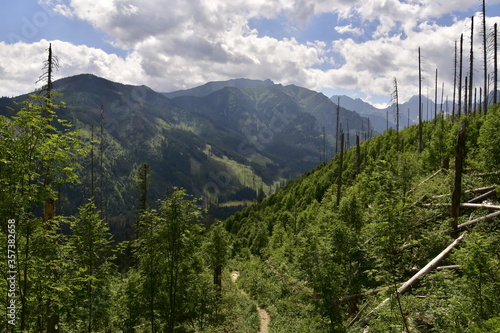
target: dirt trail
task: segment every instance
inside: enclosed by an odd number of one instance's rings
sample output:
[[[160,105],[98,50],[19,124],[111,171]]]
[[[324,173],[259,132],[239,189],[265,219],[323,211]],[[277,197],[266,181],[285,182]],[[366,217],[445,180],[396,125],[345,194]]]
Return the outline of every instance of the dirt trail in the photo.
[[[268,329],[270,321],[270,317],[266,310],[260,308],[256,303],[256,307],[259,315],[260,321],[260,326],[259,333],[268,333]],[[234,283],[236,283],[237,278],[239,277],[240,273],[234,270],[231,274],[231,278]],[[243,290],[239,289],[242,294],[246,297],[249,298],[249,297]]]

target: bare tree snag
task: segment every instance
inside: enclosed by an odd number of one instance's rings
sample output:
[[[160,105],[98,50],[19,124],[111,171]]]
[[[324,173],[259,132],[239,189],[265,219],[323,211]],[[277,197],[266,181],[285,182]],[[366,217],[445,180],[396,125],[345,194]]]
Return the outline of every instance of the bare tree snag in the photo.
[[[356,166],[357,174],[360,174],[361,170],[361,155],[360,142],[360,138],[358,133],[356,136],[356,158],[357,156],[356,162]]]
[[[421,57],[420,46],[418,49],[419,75],[419,152],[423,152],[423,143],[422,124],[422,91],[421,86],[422,82],[421,71]]]
[[[437,88],[438,80],[438,68],[436,68],[435,83],[435,92],[434,109],[434,121],[436,124],[437,120],[437,108],[438,90],[438,86]]]
[[[493,103],[495,104],[497,103],[498,87],[497,89],[498,75],[498,62],[497,51],[498,53],[497,46],[497,23],[494,24],[493,40],[494,50],[493,48],[494,54],[494,88]]]
[[[455,175],[454,186],[452,196],[452,203],[450,211],[451,218],[452,216],[451,228],[455,230],[457,229],[462,188],[461,190],[462,180],[463,164],[465,157],[465,138],[466,128],[465,123],[462,123],[461,128],[457,135],[457,139],[455,155]]]
[[[456,93],[457,75],[457,41],[455,40],[454,59],[454,81],[453,94],[452,113],[452,120],[454,119],[455,113],[455,107]]]
[[[471,30],[470,51],[470,59],[469,80],[469,92],[468,101],[469,99],[468,106],[468,112],[472,114],[472,100],[473,80],[473,70],[474,72],[473,65],[474,54],[473,51],[473,43],[474,23],[474,16],[472,16],[471,19]]]
[[[341,133],[340,138],[341,136],[341,144],[340,151],[339,174],[337,180],[337,198],[336,205],[338,206],[340,205],[341,193],[342,180],[343,166],[344,143],[344,133]]]
[[[339,96],[337,100],[336,117],[336,129],[335,148],[335,154],[337,154],[338,150],[339,132],[339,126],[340,108],[340,98]]]
[[[484,102],[483,100],[484,106],[484,112],[486,115],[488,103],[488,88],[487,61],[487,53],[486,32],[486,19],[485,0],[483,0],[482,3],[482,14],[483,32],[482,30],[483,36],[483,51],[484,77]]]
[[[463,34],[461,34],[460,41],[460,48],[459,67],[459,72],[458,89],[457,94],[458,92],[458,115],[460,118],[461,114],[461,110],[462,102],[461,98],[462,84],[462,79],[463,59]]]

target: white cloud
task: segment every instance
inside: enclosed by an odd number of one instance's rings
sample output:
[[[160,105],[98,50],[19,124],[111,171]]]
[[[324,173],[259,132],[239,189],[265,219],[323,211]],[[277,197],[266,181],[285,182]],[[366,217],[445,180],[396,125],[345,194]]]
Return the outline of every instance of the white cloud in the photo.
[[[335,29],[338,33],[343,34],[350,34],[359,36],[360,35],[364,34],[364,30],[362,28],[358,27],[353,27],[352,23],[348,25],[344,26],[336,26]]]
[[[33,91],[41,86],[35,82],[42,73],[43,64],[46,59],[48,46],[52,42],[52,48],[59,61],[59,70],[54,73],[55,79],[82,73],[91,73],[118,82],[134,84],[142,84],[142,80],[145,76],[140,64],[140,60],[135,53],[124,59],[112,54],[108,54],[101,50],[81,45],[75,45],[66,42],[41,40],[41,41],[29,44],[21,42],[14,44],[7,44],[0,41],[0,61],[4,69],[4,74],[0,78],[0,96],[10,96],[22,94]]]
[[[61,62],[59,77],[88,72],[116,81],[133,84],[145,84],[159,91],[168,91],[190,87],[210,81],[239,77],[262,79],[268,78],[284,84],[295,84],[318,90],[338,87],[361,90],[367,96],[390,94],[393,77],[397,77],[402,101],[416,93],[417,48],[421,46],[426,79],[429,83],[436,67],[440,70],[440,80],[446,80],[447,95],[451,93],[453,44],[462,32],[467,33],[466,21],[457,20],[451,27],[438,26],[432,19],[455,10],[460,10],[479,5],[469,0],[441,2],[426,0],[403,1],[391,0],[321,0],[255,0],[170,1],[142,0],[43,0],[59,13],[66,16],[87,21],[113,39],[113,45],[130,51],[125,59],[98,49],[54,40],[54,50]],[[334,27],[340,34],[349,34],[352,38],[341,39],[331,45],[316,41],[301,43],[295,38],[280,39],[260,35],[258,31],[249,28],[248,23],[251,18],[287,18],[292,25],[306,25],[314,15],[334,11],[339,14],[339,20],[356,17],[362,26],[351,24]],[[0,44],[0,61],[6,74],[1,77],[0,95],[22,93],[32,90],[41,70],[44,51],[48,45],[48,40],[30,44]],[[372,40],[355,41],[361,34],[372,35],[366,28],[368,22],[376,25]],[[336,68],[326,69],[326,63]]]

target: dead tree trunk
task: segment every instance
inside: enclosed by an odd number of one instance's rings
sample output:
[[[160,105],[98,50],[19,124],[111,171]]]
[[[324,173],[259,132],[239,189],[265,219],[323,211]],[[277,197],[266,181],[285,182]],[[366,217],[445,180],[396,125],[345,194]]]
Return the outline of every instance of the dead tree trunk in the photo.
[[[452,114],[452,120],[454,119],[455,115],[456,88],[457,80],[457,43],[455,40],[454,64],[454,80],[453,95]]]
[[[497,23],[495,23],[494,26],[493,38],[494,50],[493,48],[494,54],[494,92],[493,101],[495,105],[497,102],[498,86],[497,88],[498,74],[498,66],[497,61],[498,63],[497,54]]]
[[[461,128],[457,135],[455,155],[455,175],[453,191],[452,196],[452,204],[450,210],[450,214],[452,218],[451,224],[451,228],[455,230],[457,229],[461,196],[462,175],[463,169],[463,164],[465,157],[465,138],[466,128],[465,123],[462,123]]]
[[[356,162],[356,166],[357,174],[360,174],[361,170],[361,155],[360,142],[360,138],[358,133],[356,136],[356,158],[357,156]]]
[[[462,77],[463,57],[463,34],[461,34],[460,41],[460,49],[459,68],[458,92],[458,115],[460,118],[461,114],[462,100],[461,101],[462,85]]]
[[[341,148],[340,155],[339,170],[339,174],[337,180],[337,198],[336,205],[338,206],[340,205],[341,193],[342,179],[343,167],[343,163],[344,143],[344,133],[341,133],[341,145],[340,150]]]
[[[468,109],[468,78],[466,75],[465,80],[465,85],[464,102],[464,114],[468,114],[469,110]]]
[[[434,109],[434,121],[436,124],[437,120],[437,107],[438,89],[437,85],[438,83],[438,70],[436,67],[435,84],[435,92]]]
[[[485,0],[483,0],[482,3],[482,8],[483,30],[483,48],[484,52],[483,52],[484,74],[484,102],[483,100],[484,106],[484,112],[486,115],[488,104],[488,90],[487,59],[487,53],[486,32],[486,21],[485,4]]]
[[[422,91],[421,86],[422,82],[421,73],[421,57],[420,46],[418,49],[419,75],[419,152],[423,152],[423,146],[422,127]]]
[[[337,154],[338,150],[339,131],[339,126],[340,108],[340,98],[339,96],[337,101],[336,116],[336,129],[335,150],[335,154]]]
[[[359,323],[360,326],[367,326],[369,318],[377,313],[379,309],[387,303],[398,294],[402,295],[411,289],[412,286],[424,275],[432,270],[437,267],[442,260],[460,243],[467,234],[465,231],[460,237],[459,237],[445,249],[437,256],[433,259],[424,267],[410,279],[401,285],[394,294],[387,298],[374,309],[365,316]]]
[[[468,108],[468,112],[471,113],[472,111],[472,99],[473,79],[473,61],[474,57],[473,50],[473,42],[474,22],[474,16],[472,16],[471,19],[471,31],[470,52],[470,60],[469,81],[469,94],[468,98],[469,98]]]
[[[500,217],[500,211],[496,211],[485,216],[475,219],[465,222],[457,226],[457,230],[461,230],[479,222],[483,221],[487,221]],[[445,232],[445,233],[450,234],[456,232],[455,230],[450,230]]]

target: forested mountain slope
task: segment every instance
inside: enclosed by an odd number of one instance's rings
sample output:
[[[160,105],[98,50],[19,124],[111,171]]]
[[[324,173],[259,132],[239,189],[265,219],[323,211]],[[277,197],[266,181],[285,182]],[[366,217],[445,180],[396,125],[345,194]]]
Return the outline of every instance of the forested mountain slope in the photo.
[[[270,332],[361,332],[368,327],[370,332],[408,331],[417,332],[494,332],[500,326],[500,244],[498,227],[500,170],[500,109],[498,105],[489,109],[488,115],[473,114],[457,119],[438,120],[424,123],[422,131],[423,151],[419,152],[419,126],[412,126],[398,133],[392,130],[362,143],[293,181],[260,204],[245,209],[225,221],[225,226],[234,238],[233,252],[238,261],[240,285],[271,314]],[[460,236],[461,243],[454,246],[449,255],[430,267],[441,266],[428,272],[409,285],[401,286]],[[465,154],[461,183],[456,181],[456,168],[461,148]],[[449,215],[458,206],[457,228],[452,227],[454,219]],[[462,123],[465,129],[465,140],[456,140]],[[455,188],[460,205],[450,206]],[[462,225],[472,220],[469,227]]]
[[[0,239],[6,247],[0,253],[0,267],[4,274],[0,289],[4,293],[0,329],[28,332],[256,332],[260,326],[255,303],[270,316],[269,332],[346,332],[431,331],[494,332],[499,323],[499,279],[498,194],[500,154],[500,107],[490,108],[487,115],[473,114],[454,119],[432,121],[397,132],[391,131],[363,142],[320,166],[287,184],[275,194],[222,222],[216,221],[184,190],[175,187],[153,206],[148,199],[156,183],[148,166],[143,164],[128,178],[122,177],[119,184],[135,189],[134,228],[130,242],[113,239],[99,193],[100,176],[88,182],[92,169],[81,163],[94,160],[94,171],[109,167],[107,159],[100,159],[99,141],[91,145],[92,129],[78,133],[75,128],[86,129],[80,122],[73,127],[61,117],[83,109],[58,109],[49,88],[25,101],[13,117],[0,116]],[[140,98],[126,108],[117,107],[115,116],[125,115],[128,120],[116,124],[128,135],[122,137],[124,146],[140,147],[132,139],[139,135],[154,154],[158,143],[150,130],[139,134],[141,126],[166,126],[166,146],[183,144],[175,126],[195,125],[200,116],[180,108],[162,97],[157,100],[179,111],[163,114],[152,109],[146,112]],[[60,209],[62,189],[76,187],[81,181],[90,185],[76,214],[67,214]],[[220,91],[253,104],[273,99],[288,100],[281,93],[253,91],[256,97],[230,88]],[[132,155],[118,149],[117,138],[105,133],[106,152],[116,151],[118,167],[124,167]],[[93,95],[91,84],[85,93],[68,93],[70,105],[88,104]],[[97,79],[96,89],[119,95],[125,87]],[[102,117],[97,101],[86,115],[95,121]],[[140,97],[153,93],[148,88],[138,87]],[[297,95],[310,97],[311,110],[316,97],[303,91]],[[200,136],[184,134],[195,142],[204,142]],[[204,155],[218,161],[208,150]],[[234,283],[229,277],[240,275]]]
[[[80,171],[81,184],[61,188],[61,209],[66,213],[74,213],[85,197],[93,192],[108,217],[117,217],[122,223],[126,214],[129,221],[135,205],[133,178],[142,164],[146,163],[151,167],[153,179],[149,197],[151,202],[162,197],[173,186],[183,187],[190,193],[205,200],[230,206],[255,201],[258,192],[269,194],[276,190],[285,180],[292,179],[317,166],[321,161],[335,153],[336,107],[322,94],[295,86],[283,87],[268,80],[264,81],[242,79],[211,83],[189,90],[166,95],[175,97],[171,99],[145,86],[132,86],[109,81],[92,75],[83,74],[54,81],[54,89],[62,94],[54,102],[64,102],[64,107],[57,110],[59,117],[72,123],[82,134],[85,141],[95,141],[91,152],[82,163],[84,169]],[[363,129],[368,129],[364,119],[354,112],[340,108],[339,113],[340,127],[350,126],[350,138]],[[15,114],[7,106],[19,110],[15,103],[27,99],[28,94],[11,99],[3,97],[0,101],[0,113],[9,116]]]

